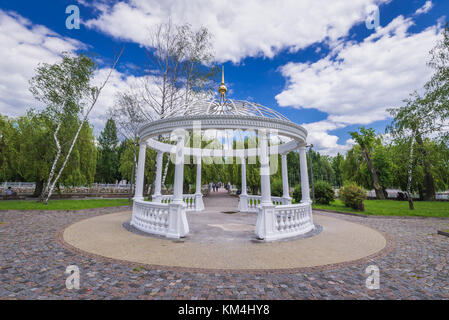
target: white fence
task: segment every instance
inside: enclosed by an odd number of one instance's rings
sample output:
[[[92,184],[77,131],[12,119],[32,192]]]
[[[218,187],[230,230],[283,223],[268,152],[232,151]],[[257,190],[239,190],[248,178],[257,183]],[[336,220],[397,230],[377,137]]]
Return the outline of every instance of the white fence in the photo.
[[[283,205],[275,207],[275,231],[279,236],[281,238],[291,237],[299,234],[303,234],[308,232],[314,228],[312,212],[310,204],[295,204],[293,205]]]
[[[256,226],[256,235],[261,239],[268,241],[278,240],[298,236],[307,233],[315,228],[313,221],[312,209],[310,201],[306,203],[304,203],[289,205],[281,205],[277,206],[273,209],[265,207],[258,207],[258,218]]]
[[[257,209],[260,204],[261,200],[261,196],[253,195],[248,195],[247,198],[248,212],[257,212],[258,209]],[[273,197],[272,195],[271,199],[274,205],[277,206],[281,205],[285,205],[287,204],[283,198],[281,197]]]
[[[184,194],[183,196],[183,200],[186,205],[186,210],[189,211],[201,211],[204,209],[204,205],[202,204],[197,203],[197,201],[201,202],[202,198],[201,199],[197,199],[197,196],[194,194]],[[166,204],[170,204],[173,200],[173,195],[161,195],[160,199],[160,203]],[[154,199],[155,203],[159,201],[158,199]]]
[[[136,200],[134,201],[131,225],[138,229],[147,233],[159,235],[171,238],[179,238],[183,237],[189,233],[189,228],[185,212],[185,208],[181,205],[172,203],[168,204]]]
[[[133,214],[132,225],[140,230],[150,233],[154,234],[163,235],[165,236],[168,232],[169,222],[169,205],[161,203],[152,203],[150,204],[139,201],[135,201],[133,209]]]

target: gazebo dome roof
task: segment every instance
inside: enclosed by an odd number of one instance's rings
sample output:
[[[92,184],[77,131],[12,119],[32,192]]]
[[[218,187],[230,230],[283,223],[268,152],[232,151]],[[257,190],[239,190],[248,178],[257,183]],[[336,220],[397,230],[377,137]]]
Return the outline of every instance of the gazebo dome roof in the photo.
[[[290,120],[281,114],[269,108],[253,102],[247,101],[226,99],[227,88],[224,81],[224,66],[222,72],[222,80],[218,90],[220,96],[219,100],[212,99],[206,100],[207,99],[193,101],[186,106],[181,108],[177,108],[177,110],[168,114],[163,118],[170,118],[188,116],[218,116],[222,115],[227,116],[245,116],[260,117],[270,119],[274,119],[291,122]]]
[[[186,116],[198,116],[196,115],[206,116],[210,115],[215,116],[219,115],[238,116],[249,116],[266,118],[271,119],[276,119],[290,122],[290,120],[281,114],[269,108],[253,102],[248,101],[227,99],[222,101],[212,100],[198,100],[191,103],[187,106],[169,114],[165,118],[181,117]]]

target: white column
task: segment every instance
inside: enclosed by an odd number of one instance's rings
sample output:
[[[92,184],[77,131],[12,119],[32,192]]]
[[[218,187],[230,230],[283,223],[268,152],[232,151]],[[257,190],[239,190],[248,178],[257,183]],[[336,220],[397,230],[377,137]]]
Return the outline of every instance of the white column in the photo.
[[[204,209],[203,196],[201,187],[202,185],[202,157],[198,155],[196,159],[197,163],[196,186],[195,201],[195,211],[203,211]]]
[[[283,154],[281,156],[282,168],[282,172],[283,192],[283,203],[284,205],[291,204],[291,198],[289,194],[289,186],[288,175],[287,158],[287,154]]]
[[[143,195],[145,166],[146,152],[146,142],[142,142],[140,143],[139,154],[138,165],[136,181],[136,190],[134,200],[142,200],[144,199]]]
[[[262,195],[261,204],[258,208],[258,216],[255,233],[258,238],[267,241],[273,240],[275,236],[275,207],[271,200],[270,171],[268,141],[267,133],[264,129],[259,131],[260,155],[260,160],[261,166],[260,170]]]
[[[201,156],[197,156],[197,165],[196,182],[196,194],[202,194],[201,187],[202,183],[201,185],[202,179],[201,180],[202,168],[202,160]]]
[[[157,152],[156,161],[156,175],[154,183],[155,184],[155,188],[153,198],[152,200],[155,202],[160,202],[162,194],[161,193],[161,184],[162,176],[163,158],[163,154],[162,150]]]
[[[307,161],[306,146],[304,146],[299,148],[300,162],[301,181],[302,201],[300,201],[304,203],[306,202],[310,202],[309,180],[308,176]]]
[[[261,166],[260,168],[261,182],[261,206],[268,205],[270,206],[273,205],[271,199],[270,172],[269,159],[268,141],[267,132],[264,130],[260,130],[259,133],[260,153],[259,157]]]
[[[247,176],[246,161],[246,157],[241,157],[241,195],[247,195]]]
[[[247,212],[248,210],[248,202],[247,187],[246,174],[247,176],[246,167],[246,160],[245,156],[240,157],[241,163],[241,193],[239,197],[239,201],[238,210],[242,212]]]
[[[184,136],[180,135],[177,140],[175,162],[175,168],[174,191],[173,201],[169,204],[169,208],[168,227],[167,237],[172,238],[178,238],[183,237],[189,233],[189,226],[187,221],[185,209],[186,205],[183,201],[183,191],[184,169]]]
[[[183,191],[184,169],[184,136],[180,136],[178,139],[176,148],[175,167],[174,192],[173,201],[175,203],[183,203]]]

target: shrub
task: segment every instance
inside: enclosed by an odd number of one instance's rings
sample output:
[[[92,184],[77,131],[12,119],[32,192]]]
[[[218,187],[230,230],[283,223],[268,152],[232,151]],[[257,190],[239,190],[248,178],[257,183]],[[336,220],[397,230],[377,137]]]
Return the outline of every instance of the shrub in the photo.
[[[339,196],[342,200],[345,206],[352,208],[356,210],[364,211],[364,204],[363,202],[366,198],[366,191],[361,187],[354,182],[346,184],[343,188],[341,188],[339,192]]]
[[[294,199],[296,203],[298,203],[302,200],[302,196],[301,185],[299,184],[295,186],[293,193],[293,199]]]
[[[330,202],[335,200],[335,195],[334,191],[329,183],[324,181],[317,181],[314,186],[315,190],[315,199],[317,203],[322,204],[328,205]]]
[[[278,197],[282,197],[283,193],[283,184],[281,179],[279,178],[275,178],[271,184],[271,195]]]

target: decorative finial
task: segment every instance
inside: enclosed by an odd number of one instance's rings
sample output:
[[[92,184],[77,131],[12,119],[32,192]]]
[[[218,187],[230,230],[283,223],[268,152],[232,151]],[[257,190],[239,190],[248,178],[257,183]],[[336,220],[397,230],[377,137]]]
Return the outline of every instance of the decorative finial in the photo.
[[[220,84],[224,85],[224,66],[222,66],[222,83]]]
[[[218,91],[219,91],[220,95],[219,103],[224,103],[226,99],[225,98],[226,93],[227,91],[227,87],[225,86],[224,79],[224,66],[222,66],[222,81]]]

